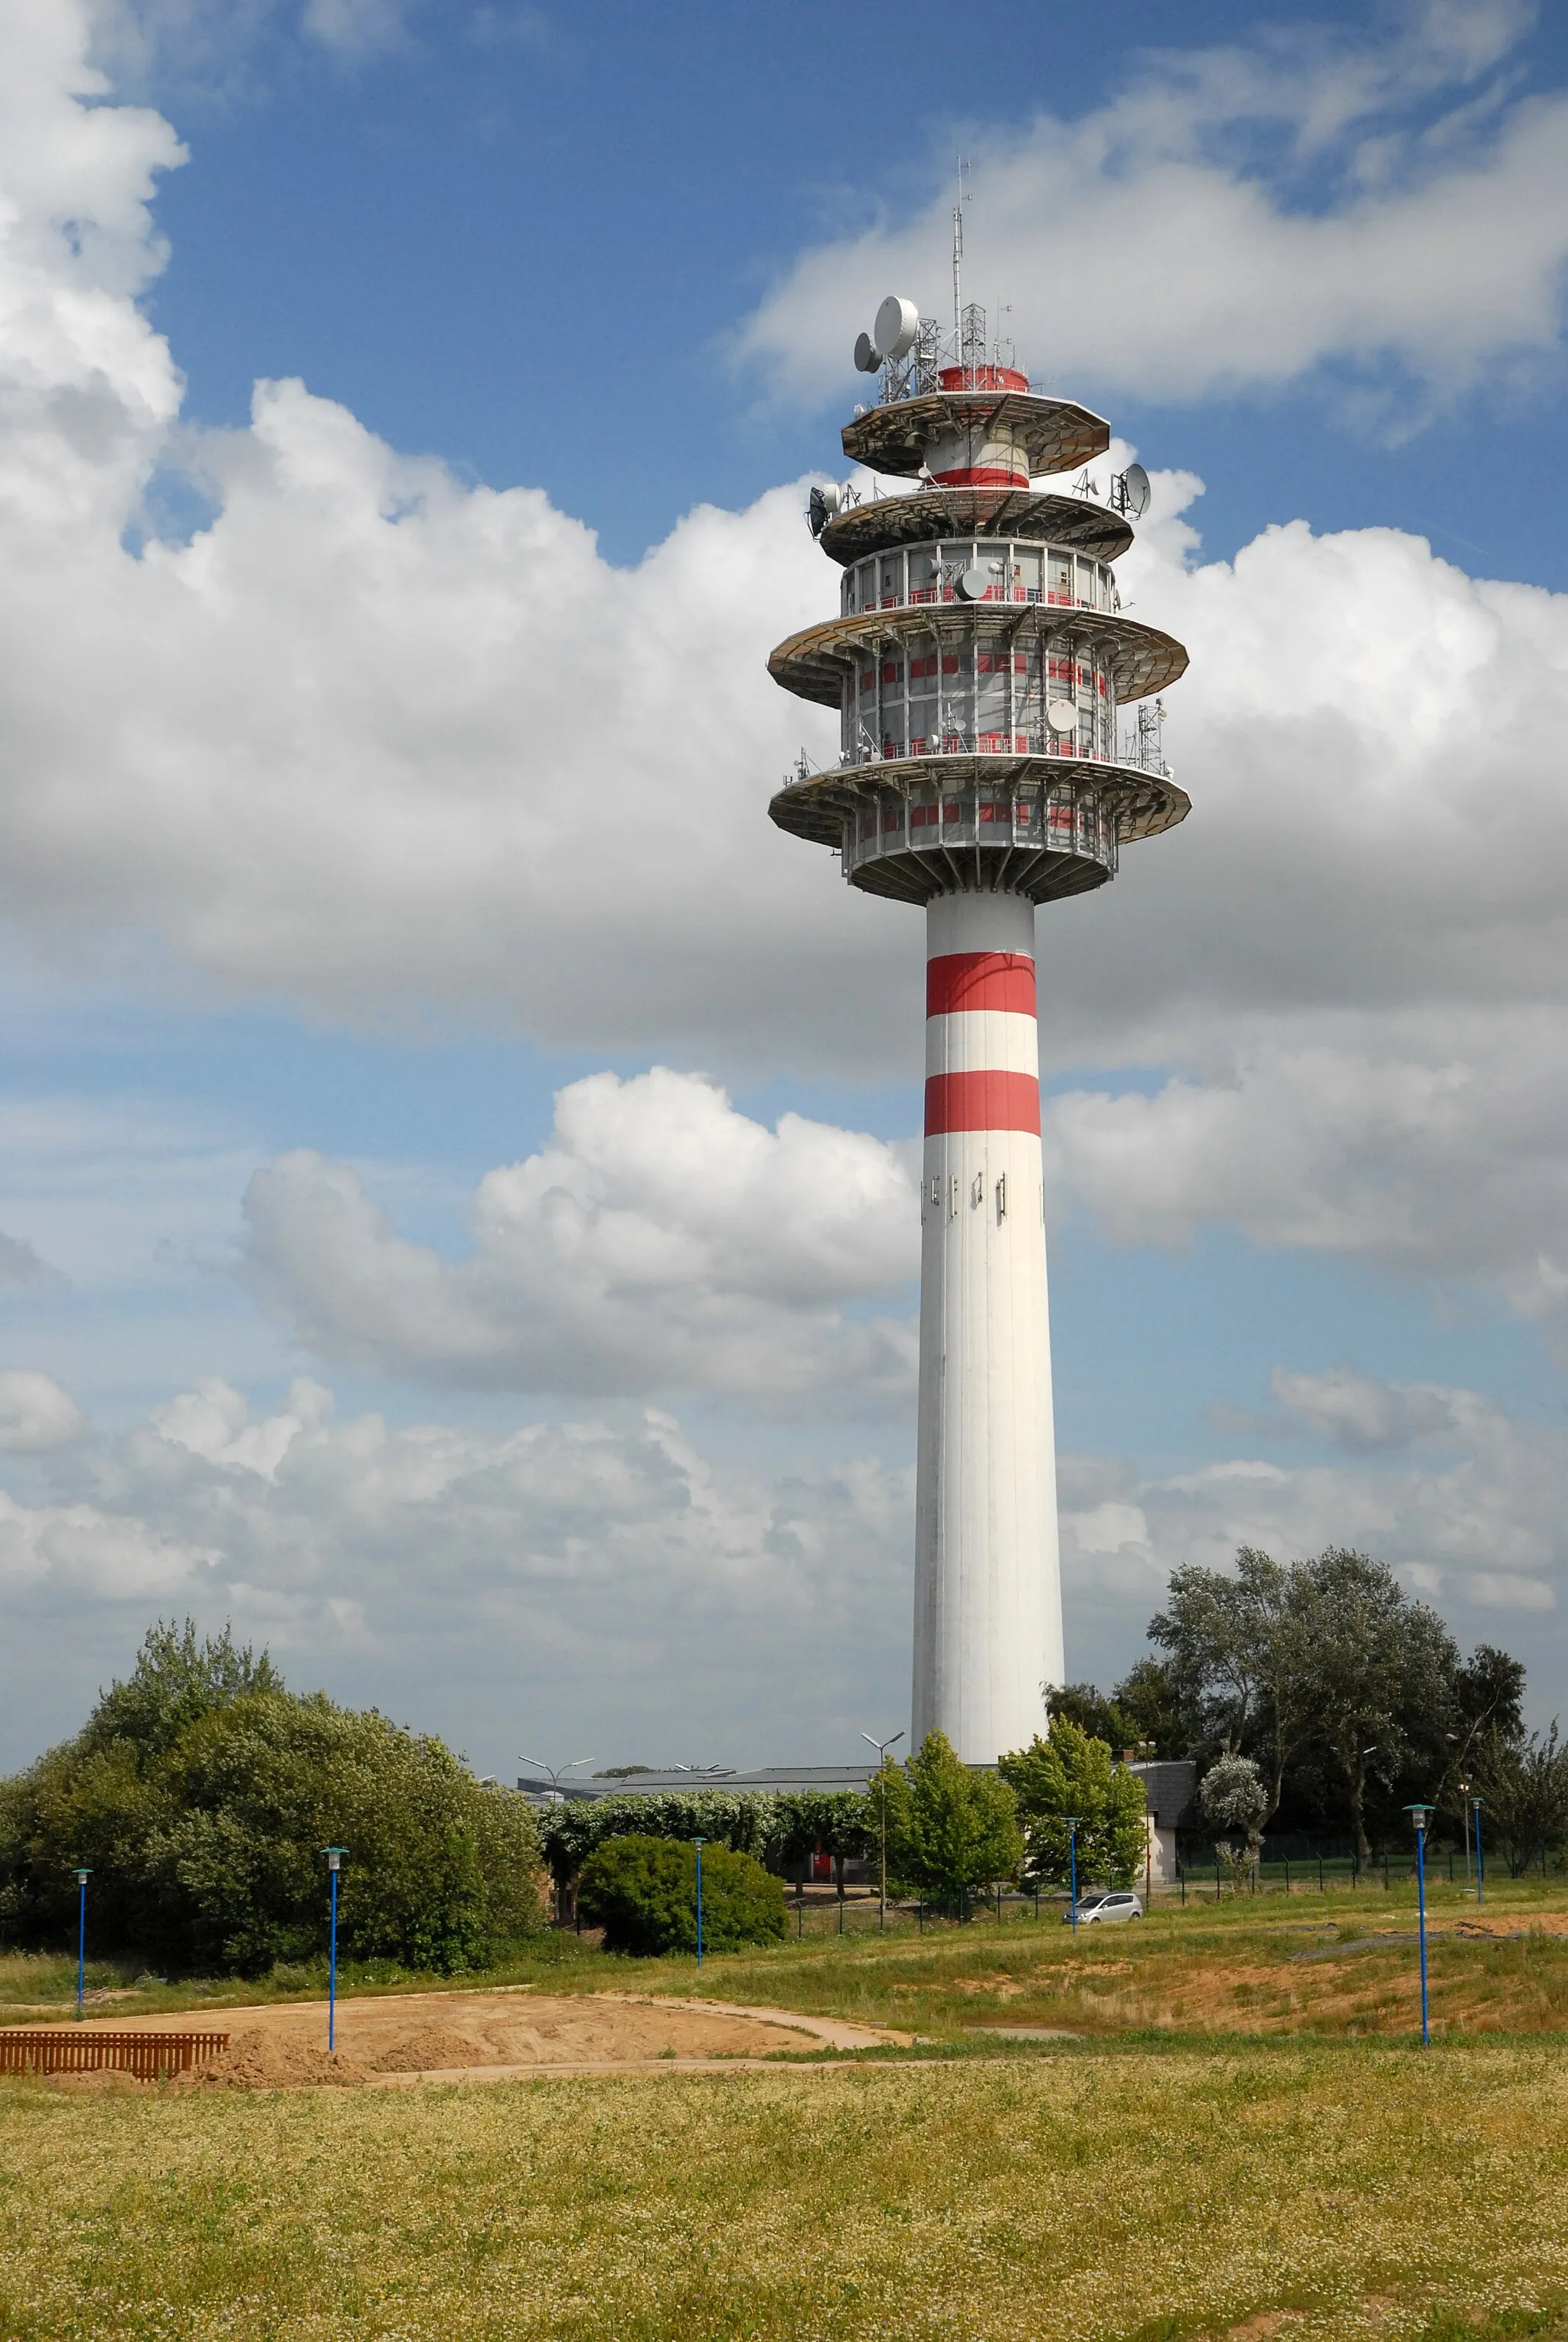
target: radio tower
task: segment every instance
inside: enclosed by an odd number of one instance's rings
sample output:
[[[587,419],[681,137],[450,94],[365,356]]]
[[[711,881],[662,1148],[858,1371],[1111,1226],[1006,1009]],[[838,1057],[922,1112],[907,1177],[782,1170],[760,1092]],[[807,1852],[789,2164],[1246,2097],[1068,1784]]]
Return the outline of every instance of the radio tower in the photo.
[[[784,688],[840,711],[838,766],[792,775],[769,808],[778,826],[835,849],[851,886],[925,906],[928,952],[913,1740],[940,1729],[966,1762],[989,1763],[1043,1727],[1043,1688],[1064,1680],[1040,1137],[1034,906],[1089,891],[1114,877],[1121,847],[1174,826],[1190,810],[1147,726],[1125,752],[1117,744],[1118,709],[1169,686],[1187,666],[1179,643],[1122,615],[1114,569],[1149,497],[1141,465],[1112,480],[1104,501],[1085,476],[1072,494],[1035,491],[1031,481],[1074,473],[1108,448],[1109,425],[1077,404],[1032,393],[1027,376],[987,347],[984,311],[961,305],[951,341],[908,301],[891,295],[855,349],[856,365],[882,376],[879,400],[843,429],[844,455],[874,473],[916,485],[862,501],[852,489],[814,489],[808,521],[843,575],[840,615],[793,636],[772,654],[769,671]]]

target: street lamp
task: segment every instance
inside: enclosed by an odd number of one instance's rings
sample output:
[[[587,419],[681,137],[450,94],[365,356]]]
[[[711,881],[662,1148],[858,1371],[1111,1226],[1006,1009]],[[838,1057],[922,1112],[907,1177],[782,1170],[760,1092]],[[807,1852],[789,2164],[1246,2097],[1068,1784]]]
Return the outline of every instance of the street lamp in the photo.
[[[1484,1872],[1481,1822],[1482,1798],[1477,1795],[1471,1799],[1473,1817],[1475,1861],[1475,1880],[1478,1908],[1483,1904],[1484,1889]]]
[[[1470,1831],[1470,1782],[1462,1778],[1457,1785],[1461,1793],[1463,1823],[1464,1831],[1464,1846],[1466,1864],[1466,1886],[1468,1889],[1472,1883],[1471,1839]]]
[[[1072,1928],[1074,1937],[1077,1930],[1077,1908],[1075,1832],[1080,1817],[1071,1816],[1066,1817],[1069,1832],[1071,1897],[1070,1909]]]
[[[77,1867],[75,1871],[79,1891],[78,1939],[78,1965],[76,2007],[76,2019],[81,2022],[84,2013],[85,1978],[85,1940],[86,1881],[93,1873],[89,1867]]]
[[[703,1956],[702,1848],[706,1840],[700,1837],[694,1840],[695,1850],[695,1914],[696,1934],[696,1965],[700,1972]]]
[[[537,1767],[538,1770],[549,1778],[553,1792],[558,1797],[562,1794],[559,1784],[565,1774],[593,1761],[592,1757],[585,1756],[557,1767],[553,1767],[543,1761],[522,1754],[519,1761]]]
[[[881,1787],[881,1847],[879,1917],[879,1929],[884,1932],[886,1902],[886,1752],[904,1736],[901,1730],[885,1741],[878,1742],[870,1735],[863,1731],[861,1736],[878,1752],[879,1762],[878,1772]]]
[[[1413,1804],[1404,1808],[1411,1814],[1416,1835],[1419,1931],[1422,2014],[1422,2035],[1423,2047],[1430,2047],[1426,1933],[1424,1894],[1424,1835],[1432,1807],[1422,1804]]]
[[[329,1977],[329,2055],[335,2052],[338,1900],[338,1884],[341,1860],[346,1850],[336,1846],[325,1848],[329,1869],[330,1889]]]

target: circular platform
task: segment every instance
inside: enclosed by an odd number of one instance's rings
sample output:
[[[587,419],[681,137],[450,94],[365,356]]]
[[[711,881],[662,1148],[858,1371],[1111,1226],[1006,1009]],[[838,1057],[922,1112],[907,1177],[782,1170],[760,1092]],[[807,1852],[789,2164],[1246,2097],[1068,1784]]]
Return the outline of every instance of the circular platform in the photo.
[[[973,604],[954,602],[901,606],[823,621],[789,637],[771,653],[767,666],[774,680],[802,697],[837,710],[843,706],[844,679],[858,659],[876,651],[883,643],[914,634],[931,634],[943,640],[971,641],[978,618],[1007,628],[1012,636],[1034,634],[1044,639],[1067,635],[1094,646],[1095,656],[1112,676],[1118,702],[1124,704],[1165,689],[1183,674],[1189,661],[1184,646],[1168,635],[1120,614],[1042,604]]]
[[[1124,517],[1085,498],[1020,489],[929,486],[910,494],[878,497],[847,508],[826,525],[818,540],[824,551],[844,565],[898,545],[982,535],[1053,543],[1112,562],[1134,543],[1134,530]]]
[[[842,439],[845,455],[871,469],[897,475],[917,476],[933,444],[958,431],[1011,439],[1026,456],[1031,477],[1070,471],[1105,452],[1111,441],[1107,421],[1074,402],[1013,390],[990,389],[930,393],[874,406],[843,427]]]

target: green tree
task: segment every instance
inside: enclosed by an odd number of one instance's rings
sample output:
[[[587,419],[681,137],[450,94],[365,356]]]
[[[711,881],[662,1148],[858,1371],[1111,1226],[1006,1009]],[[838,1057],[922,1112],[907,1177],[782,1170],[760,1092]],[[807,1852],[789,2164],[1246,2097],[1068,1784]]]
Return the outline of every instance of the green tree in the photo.
[[[1296,1649],[1291,1628],[1291,1573],[1257,1548],[1241,1547],[1232,1574],[1188,1565],[1172,1572],[1165,1607],[1149,1623],[1149,1639],[1165,1649],[1172,1688],[1198,1723],[1202,1738],[1217,1750],[1255,1754],[1269,1797],[1264,1821],[1278,1809],[1287,1772],[1311,1734],[1312,1714],[1301,1696]]]
[[[341,1887],[340,1941],[345,1957],[391,1957],[411,1967],[450,1972],[488,1964],[539,1924],[537,1835],[524,1799],[480,1783],[441,1742],[404,1732],[375,1713],[342,1710],[323,1696],[294,1696],[268,1662],[160,1627],[149,1636],[130,1682],[106,1693],[80,1735],[0,1787],[0,1900],[9,1933],[26,1942],[60,1941],[73,1918],[72,1865],[93,1867],[95,1927],[100,1939],[178,1971],[259,1973],[277,1961],[307,1959],[325,1949],[327,1897],[322,1847],[333,1842],[349,1849]]]
[[[1561,1847],[1568,1834],[1568,1748],[1560,1745],[1558,1726],[1554,1719],[1544,1736],[1514,1735],[1494,1728],[1473,1755],[1472,1787],[1482,1798],[1485,1842],[1503,1856],[1513,1877],[1541,1859],[1550,1847]]]
[[[1183,1696],[1174,1670],[1167,1662],[1148,1656],[1137,1661],[1114,1689],[1111,1706],[1121,1736],[1111,1739],[1113,1748],[1130,1746],[1151,1747],[1155,1759],[1178,1759],[1187,1756],[1202,1739],[1202,1722]]]
[[[933,1732],[903,1769],[903,1794],[888,1794],[888,1855],[890,1876],[902,1887],[943,1902],[955,1902],[975,1887],[1017,1877],[1024,1852],[1014,1790],[996,1775],[972,1769],[961,1762],[944,1735]]]
[[[1119,1884],[1143,1872],[1147,1842],[1146,1801],[1141,1777],[1114,1762],[1110,1746],[1063,1716],[1053,1721],[1045,1739],[1036,1736],[1027,1748],[1003,1756],[997,1769],[1014,1795],[1026,1847],[1024,1877],[1034,1884],[1068,1885],[1072,1867],[1068,1817],[1074,1817],[1079,1887],[1095,1879]]]
[[[1444,1734],[1451,1719],[1460,1654],[1442,1620],[1426,1606],[1409,1599],[1387,1566],[1354,1550],[1330,1547],[1313,1560],[1295,1564],[1290,1574],[1287,1628],[1282,1639],[1293,1707],[1309,1720],[1312,1739],[1344,1795],[1361,1861],[1372,1857],[1366,1818],[1368,1780],[1377,1777],[1391,1787],[1406,1772],[1435,1774],[1443,1761]]]
[[[605,1949],[643,1957],[696,1950],[696,1851],[694,1844],[630,1833],[604,1840],[588,1856],[579,1881],[578,1904],[584,1917],[604,1928]],[[715,1953],[782,1938],[785,1927],[784,1884],[753,1858],[716,1844],[704,1845],[702,1862],[704,1950]]]

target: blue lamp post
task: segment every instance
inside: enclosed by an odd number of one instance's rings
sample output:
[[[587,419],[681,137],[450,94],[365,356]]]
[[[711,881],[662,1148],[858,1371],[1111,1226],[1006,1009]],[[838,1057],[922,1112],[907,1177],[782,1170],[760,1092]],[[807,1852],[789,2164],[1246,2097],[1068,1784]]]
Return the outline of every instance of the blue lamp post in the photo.
[[[1424,1896],[1424,1832],[1432,1807],[1420,1803],[1405,1807],[1412,1817],[1416,1834],[1418,1899],[1418,1922],[1421,1980],[1422,2035],[1423,2047],[1430,2046],[1426,1928]]]
[[[79,1892],[78,1933],[78,1965],[76,2007],[76,2017],[79,2022],[84,2016],[85,1903],[86,1883],[92,1873],[89,1867],[77,1867],[75,1872]]]
[[[329,1986],[329,2054],[335,2053],[335,1994],[339,1871],[342,1858],[346,1850],[336,1846],[325,1849],[328,1864],[330,1885]]]
[[[1077,1929],[1077,1902],[1075,1838],[1075,1830],[1080,1817],[1074,1816],[1066,1817],[1069,1831],[1071,1895],[1070,1912],[1072,1928],[1074,1937]]]
[[[694,1840],[695,1855],[695,1915],[696,1935],[696,1965],[700,1971],[703,1958],[702,1849],[705,1840],[699,1837]]]
[[[1478,1908],[1484,1903],[1484,1877],[1481,1825],[1482,1797],[1475,1797],[1471,1800],[1473,1815],[1476,1890]]]

